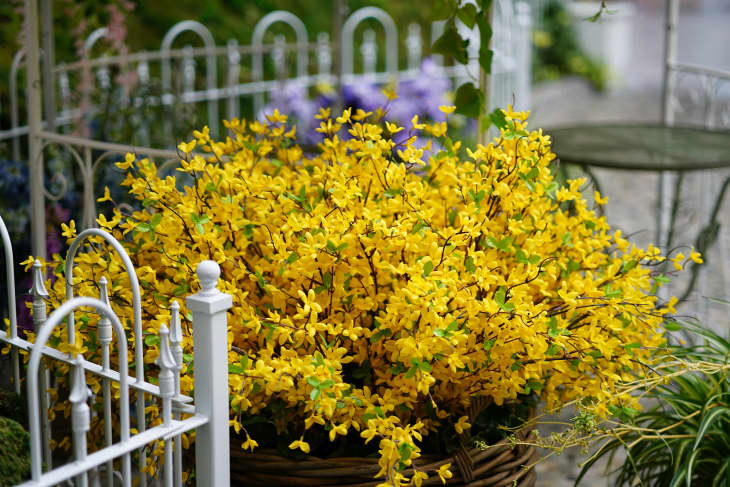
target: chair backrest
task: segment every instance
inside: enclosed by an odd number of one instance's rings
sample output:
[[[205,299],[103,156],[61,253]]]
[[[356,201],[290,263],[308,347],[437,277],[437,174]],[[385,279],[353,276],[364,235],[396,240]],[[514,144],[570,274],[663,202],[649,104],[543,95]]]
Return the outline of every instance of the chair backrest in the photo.
[[[670,63],[667,69],[667,88],[664,95],[664,122],[668,124],[695,125],[711,129],[725,129],[730,130],[730,72],[688,64]]]

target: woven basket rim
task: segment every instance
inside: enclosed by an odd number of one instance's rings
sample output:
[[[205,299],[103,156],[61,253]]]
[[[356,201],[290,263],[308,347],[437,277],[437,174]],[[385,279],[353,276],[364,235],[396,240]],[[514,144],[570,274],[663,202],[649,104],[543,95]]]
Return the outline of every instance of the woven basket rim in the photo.
[[[286,458],[273,449],[258,449],[252,453],[232,448],[232,470],[242,475],[241,479],[254,475],[261,483],[251,483],[251,485],[286,485],[290,486],[305,485],[340,485],[350,487],[374,487],[384,480],[373,478],[381,469],[377,457],[339,457],[321,458],[309,454],[299,459]],[[429,472],[429,477],[422,485],[442,485],[441,481],[431,473],[447,463],[451,463],[453,476],[445,485],[475,487],[505,487],[513,485],[520,487],[534,487],[536,478],[534,469],[530,466],[537,456],[537,448],[533,445],[515,445],[509,436],[485,448],[476,447],[463,450],[466,455],[466,461],[457,462],[455,455],[424,454],[418,458],[416,465],[419,470]],[[522,440],[531,433],[528,420],[525,426],[514,434]],[[414,475],[412,466],[402,473],[407,476]],[[530,410],[530,420],[536,412]]]

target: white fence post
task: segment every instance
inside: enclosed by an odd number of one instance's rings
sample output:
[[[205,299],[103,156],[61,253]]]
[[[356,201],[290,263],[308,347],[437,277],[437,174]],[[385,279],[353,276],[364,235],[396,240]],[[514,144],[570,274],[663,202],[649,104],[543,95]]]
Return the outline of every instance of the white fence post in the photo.
[[[197,485],[217,487],[230,485],[229,412],[227,325],[226,311],[232,307],[232,296],[220,292],[216,287],[220,272],[220,266],[214,261],[202,261],[196,271],[202,288],[197,294],[187,297],[186,303],[193,316],[194,363],[194,396],[196,412],[209,417],[209,422],[196,431],[196,479]]]

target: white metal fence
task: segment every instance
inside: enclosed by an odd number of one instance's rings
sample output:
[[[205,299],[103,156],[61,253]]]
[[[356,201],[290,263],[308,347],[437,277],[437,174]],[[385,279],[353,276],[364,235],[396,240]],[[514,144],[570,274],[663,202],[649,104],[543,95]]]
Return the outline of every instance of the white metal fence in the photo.
[[[240,44],[236,38],[222,46],[217,45],[209,29],[197,21],[187,20],[174,25],[164,36],[159,50],[115,56],[93,56],[107,34],[105,27],[92,32],[85,42],[86,57],[75,62],[53,66],[53,92],[44,95],[58,101],[53,117],[58,127],[68,126],[72,122],[99,110],[100,106],[81,106],[78,94],[90,91],[115,94],[119,107],[149,108],[153,106],[172,107],[178,104],[201,104],[206,107],[207,123],[215,136],[219,128],[219,111],[228,119],[240,116],[242,107],[248,109],[247,118],[259,113],[269,93],[280,88],[283,81],[309,87],[324,81],[336,85],[349,85],[357,83],[380,83],[417,77],[427,43],[417,22],[408,25],[404,43],[400,45],[398,27],[385,11],[377,7],[364,7],[352,13],[344,22],[340,38],[333,41],[329,33],[320,31],[313,41],[303,22],[294,14],[284,11],[270,12],[256,24],[250,44]],[[530,45],[531,31],[530,8],[527,3],[510,0],[495,0],[492,45],[494,53],[491,93],[491,106],[503,106],[514,101],[521,107],[529,106],[530,86]],[[24,90],[18,81],[25,62],[25,49],[15,55],[9,74],[9,128],[0,132],[0,139],[11,139],[14,160],[22,159],[20,137],[29,133],[19,111]],[[458,82],[478,76],[479,35],[476,27],[470,34],[462,24],[461,29],[470,36],[470,63],[466,65],[445,65],[440,56],[435,56],[440,74]],[[116,77],[122,70],[134,73],[137,96],[128,94],[119,84]],[[189,40],[193,35],[200,40],[201,46],[175,46],[181,36]],[[435,22],[430,29],[431,44],[443,32],[443,22]],[[164,134],[172,135],[174,117],[164,116]],[[341,47],[340,72],[334,73],[335,49]],[[399,65],[399,49],[405,49],[407,65]],[[90,73],[92,86],[84,86],[85,73]],[[157,91],[147,90],[156,79],[160,81]],[[134,143],[144,144],[144,131],[139,131],[142,137]],[[170,137],[168,147],[173,146],[174,138]]]
[[[29,352],[29,358],[24,374],[26,380],[31,451],[31,479],[22,486],[51,486],[73,479],[75,486],[100,485],[147,485],[145,445],[160,441],[164,441],[164,468],[159,483],[167,487],[182,485],[182,455],[181,434],[196,428],[195,478],[198,485],[213,486],[229,486],[229,426],[227,342],[226,312],[232,305],[232,297],[217,290],[220,268],[214,261],[202,261],[197,268],[201,291],[185,300],[187,307],[192,313],[195,369],[194,380],[195,400],[180,393],[180,372],[183,362],[181,342],[183,338],[177,301],[171,304],[170,328],[163,324],[159,330],[158,386],[148,382],[144,365],[144,345],[139,283],[131,260],[119,242],[101,229],[89,229],[81,232],[72,243],[65,260],[66,301],[46,318],[46,291],[40,262],[36,260],[33,266],[33,321],[35,340],[31,342],[19,336],[15,306],[15,288],[10,240],[5,224],[0,217],[0,229],[6,262],[10,325],[8,331],[0,331],[0,341],[10,346],[14,388],[20,393],[21,371],[19,351]],[[109,304],[106,279],[101,277],[99,297],[74,297],[73,274],[75,256],[81,245],[91,237],[100,237],[121,257],[129,279],[132,293],[135,378],[128,375],[127,336],[124,327]],[[53,405],[47,393],[52,381],[46,365],[50,361],[69,364],[69,374],[73,460],[57,467],[51,449],[51,424],[47,413]],[[69,342],[74,343],[74,311],[91,308],[99,315],[96,333],[102,356],[101,365],[85,360],[81,354],[74,355],[47,346],[55,329],[65,320]],[[92,411],[89,406],[91,391],[87,389],[86,374],[94,374],[102,379],[101,399],[103,403],[104,447],[87,454],[86,435],[90,428]],[[145,407],[160,400],[162,424],[148,428]],[[135,391],[136,433],[132,435],[130,419],[130,389]],[[110,347],[115,336],[119,370],[111,368]],[[114,403],[112,382],[118,384],[118,404]],[[116,421],[119,432],[115,442],[113,428]],[[132,468],[132,455],[137,458],[136,469]],[[118,407],[118,418],[112,413]]]

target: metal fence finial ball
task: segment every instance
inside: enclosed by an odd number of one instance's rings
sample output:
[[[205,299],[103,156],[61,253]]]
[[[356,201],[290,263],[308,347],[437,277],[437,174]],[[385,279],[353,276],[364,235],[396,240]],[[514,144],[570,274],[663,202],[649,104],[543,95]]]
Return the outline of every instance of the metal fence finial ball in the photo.
[[[214,295],[218,293],[217,287],[217,282],[220,275],[220,267],[216,262],[209,260],[205,260],[198,265],[196,271],[201,284],[201,295]]]

